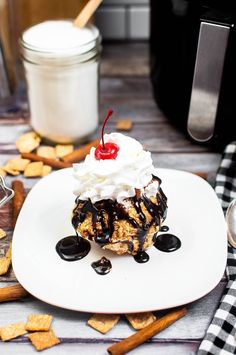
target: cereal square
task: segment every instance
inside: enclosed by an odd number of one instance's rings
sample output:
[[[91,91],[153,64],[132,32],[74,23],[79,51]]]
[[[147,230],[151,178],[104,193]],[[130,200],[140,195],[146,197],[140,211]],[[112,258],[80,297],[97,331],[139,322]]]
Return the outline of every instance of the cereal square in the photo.
[[[60,343],[60,341],[55,335],[52,329],[51,331],[43,332],[36,332],[29,335],[28,337],[31,341],[33,345],[38,351],[46,349],[51,347]]]
[[[43,177],[49,174],[50,174],[51,170],[52,172],[52,167],[48,165],[43,165],[42,172],[41,176]]]
[[[107,314],[94,314],[88,321],[87,323],[93,328],[98,331],[104,334],[111,330],[117,323],[119,321],[120,317],[119,315]]]
[[[24,176],[27,177],[38,177],[42,175],[43,169],[43,163],[41,162],[32,162],[28,164],[24,172]]]
[[[139,330],[142,329],[156,320],[156,318],[154,314],[150,312],[146,312],[144,313],[139,313],[127,314],[125,315],[128,320],[132,326],[135,330]]]
[[[38,147],[41,141],[41,139],[35,132],[31,131],[31,132],[26,133],[19,137],[16,142],[16,146],[20,153],[27,153],[31,152],[36,148]]]
[[[40,156],[50,159],[55,159],[56,157],[56,152],[54,147],[48,146],[42,146],[37,149],[37,154]]]
[[[5,256],[0,258],[0,275],[3,275],[7,273],[9,268],[11,264],[11,245],[7,251]]]
[[[10,169],[15,170],[20,172],[24,171],[26,167],[30,162],[30,160],[29,159],[25,159],[18,157],[19,158],[12,159],[8,161],[7,165],[8,165]]]
[[[2,275],[6,274],[10,266],[11,262],[11,261],[8,257],[7,259],[4,255],[4,257],[1,257],[0,260],[0,275]]]
[[[21,173],[17,170],[13,169],[12,168],[9,164],[8,162],[6,165],[2,167],[3,170],[10,175],[15,176],[19,175]]]
[[[55,149],[56,151],[56,155],[59,159],[60,158],[68,154],[72,153],[74,149],[73,145],[56,145]]]
[[[5,327],[1,327],[1,337],[2,341],[7,341],[15,338],[21,335],[23,335],[27,333],[26,329],[25,331],[25,326],[23,322],[19,322],[17,323],[11,324]]]
[[[26,328],[27,331],[48,331],[50,328],[52,320],[52,316],[47,314],[32,314],[28,316],[28,320],[25,328]]]

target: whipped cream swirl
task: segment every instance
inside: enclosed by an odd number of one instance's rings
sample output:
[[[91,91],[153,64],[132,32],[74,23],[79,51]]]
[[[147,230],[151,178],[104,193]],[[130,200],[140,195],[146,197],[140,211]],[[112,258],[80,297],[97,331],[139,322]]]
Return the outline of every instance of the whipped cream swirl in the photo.
[[[136,140],[120,133],[104,134],[104,139],[105,143],[110,142],[117,144],[120,148],[116,159],[100,160],[96,160],[95,155],[95,148],[91,148],[90,152],[86,157],[83,163],[73,165],[74,171],[73,175],[77,181],[74,193],[82,200],[86,200],[90,199],[92,203],[100,200],[107,199],[117,200],[120,204],[126,198],[131,197],[135,195],[135,189],[140,189],[141,193],[145,193],[148,197],[155,196],[160,184],[156,181],[151,182],[153,173],[155,176],[155,171],[150,152],[144,150],[141,144]]]

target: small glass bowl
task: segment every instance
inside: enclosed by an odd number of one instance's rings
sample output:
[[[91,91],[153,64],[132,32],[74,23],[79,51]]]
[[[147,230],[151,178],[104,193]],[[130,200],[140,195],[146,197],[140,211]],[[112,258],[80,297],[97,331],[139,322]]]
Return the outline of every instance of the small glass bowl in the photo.
[[[6,185],[4,180],[2,176],[0,174],[0,207],[4,206],[6,203],[12,199],[14,195],[14,191],[8,187]]]

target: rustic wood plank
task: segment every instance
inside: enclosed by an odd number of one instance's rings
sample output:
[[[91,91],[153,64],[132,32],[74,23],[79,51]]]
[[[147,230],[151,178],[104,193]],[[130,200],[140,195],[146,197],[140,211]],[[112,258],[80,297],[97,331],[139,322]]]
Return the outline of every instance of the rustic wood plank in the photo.
[[[208,174],[208,181],[213,183],[216,171],[220,163],[221,153],[213,152],[211,148],[198,145],[192,142],[181,132],[174,128],[157,107],[152,96],[152,90],[148,74],[148,44],[122,44],[112,45],[108,44],[103,51],[103,60],[101,69],[102,77],[100,85],[101,99],[100,118],[102,122],[108,107],[113,107],[115,114],[107,130],[114,130],[115,124],[121,118],[132,119],[134,124],[132,131],[127,134],[135,138],[140,139],[147,149],[152,151],[154,165],[161,168],[171,168],[195,172],[197,170]],[[1,304],[0,321],[0,327],[5,324],[21,320],[25,321],[29,313],[45,312],[54,315],[53,327],[63,343],[59,346],[47,351],[52,354],[65,354],[77,352],[84,354],[105,354],[107,348],[111,343],[134,333],[123,317],[115,328],[106,335],[99,334],[85,324],[90,314],[69,311],[53,307],[31,297],[19,301]],[[224,277],[219,285],[206,296],[188,306],[189,311],[187,316],[153,338],[150,343],[145,344],[134,350],[131,354],[191,354],[196,352],[218,304],[225,285]],[[17,137],[29,129],[27,122],[28,110],[25,95],[24,86],[22,86],[15,111],[6,113],[5,119],[0,119],[0,166],[17,154],[14,143]],[[0,342],[0,351],[6,353],[23,354],[32,354],[36,352],[24,337],[7,343]],[[0,255],[4,253],[12,237],[12,229],[10,204],[0,210],[0,228],[7,229],[7,237],[0,242]],[[10,273],[0,278],[0,287],[11,284],[15,277],[11,267]],[[20,176],[18,177],[23,180],[28,191],[39,180],[34,178],[27,179]],[[14,178],[9,176],[5,179],[9,185]]]
[[[151,86],[148,78],[144,78],[136,82],[137,90],[142,93],[137,99],[136,95],[120,95],[119,92],[129,92],[130,85],[125,78],[116,79],[116,90],[114,90],[114,83],[112,78],[101,79],[100,102],[100,120],[103,120],[107,110],[110,106],[113,108],[115,113],[112,120],[115,122],[120,118],[129,118],[131,117],[134,122],[157,122],[165,121],[166,119],[157,106],[152,97]],[[1,113],[0,120],[1,124],[5,123],[10,124],[22,123],[28,119],[29,114],[25,96],[17,100],[19,101],[18,106],[20,106],[13,111]],[[135,82],[135,78],[131,80]]]
[[[150,120],[149,115],[156,111],[161,112],[156,107],[156,105],[152,95],[152,89],[150,81],[148,77],[142,77],[138,78],[134,77],[105,77],[100,79],[100,109],[102,118],[103,120],[103,112],[109,107],[113,107],[116,113],[123,112],[132,112],[139,117],[141,112],[141,120],[146,119]],[[27,119],[29,115],[28,110],[28,105],[25,91],[26,89],[24,83],[21,83],[21,88],[19,97],[14,108],[0,115],[0,122],[3,122],[4,118],[12,121],[22,118]],[[156,119],[154,115],[152,119]],[[160,118],[164,117],[162,114]]]
[[[99,333],[85,324],[91,314],[71,311],[51,306],[32,297],[27,297],[22,300],[1,304],[0,321],[0,326],[17,321],[26,321],[27,317],[30,313],[48,313],[53,315],[54,319],[53,324],[53,328],[58,336],[64,338],[71,339],[72,343],[76,339],[94,339],[95,343],[103,339],[107,341],[119,340],[134,333],[134,331],[128,324],[123,316],[118,324],[108,333],[105,335]],[[203,337],[211,319],[213,316],[225,286],[225,282],[220,282],[213,291],[201,299],[188,305],[188,314],[177,322],[154,337],[152,341],[175,341],[176,339],[184,341],[187,340],[199,340]],[[163,315],[163,312],[156,312],[157,317]],[[9,283],[1,283],[2,288]]]
[[[197,340],[193,342],[189,342],[175,343],[172,342],[168,343],[146,343],[134,350],[129,353],[131,355],[173,355],[194,354],[197,350],[200,344]],[[97,355],[103,355],[107,354],[107,349],[111,343],[110,342],[106,343],[84,343],[79,341],[76,343],[67,343],[61,338],[62,343],[50,349],[47,349],[47,354],[52,355],[66,355],[70,354]],[[4,354],[25,355],[29,355],[37,353],[28,342],[27,340],[21,341],[17,341],[5,342],[0,342],[0,352]]]
[[[139,122],[145,124],[149,122],[167,122],[166,118],[157,106],[152,97],[141,96],[138,100],[133,94],[133,97],[120,96],[116,95],[113,98],[111,95],[107,96],[101,92],[100,117],[101,122],[106,115],[108,107],[112,107],[114,111],[112,121],[115,122],[120,119],[132,119],[133,123]]]
[[[153,99],[151,84],[149,78],[145,77],[116,77],[108,78],[104,77],[100,82],[100,91],[103,97],[110,98],[116,97],[123,98],[135,98],[137,99],[142,98],[146,98]]]
[[[108,107],[112,107],[118,116],[128,115],[129,117],[132,113],[133,119],[139,119],[140,122],[153,121],[164,119],[164,115],[160,113],[153,98],[150,80],[148,77],[109,77],[105,77],[100,79],[100,104],[101,120],[103,120],[104,112]],[[1,112],[0,123],[4,122],[4,118],[12,121],[22,118],[28,119],[28,106],[25,92],[25,88],[23,84],[21,84],[22,88],[20,97],[18,97],[16,107],[12,110],[3,114]]]
[[[7,250],[12,239],[12,233],[13,235],[12,231],[6,231],[6,229],[3,230],[5,230],[7,235],[2,240],[1,238],[0,245],[0,257],[4,255],[5,255],[6,250]]]
[[[153,153],[152,156],[154,164],[157,168],[166,168],[183,170],[193,172],[197,171],[201,171],[210,174],[214,174],[218,168],[221,158],[220,154],[211,153],[205,154],[199,154],[195,153],[193,154],[181,153],[177,154],[165,153]]]
[[[1,123],[0,134],[1,149],[12,150],[14,145],[14,149],[16,149],[15,146],[15,142],[18,137],[31,129],[29,125],[24,123],[22,124],[13,125],[10,123],[6,124],[5,125],[3,119],[0,123]]]
[[[170,152],[174,153],[183,152],[192,152],[190,153],[199,152],[208,152],[210,149],[206,146],[201,145],[191,142],[183,133],[176,129],[173,129],[173,126],[168,122],[163,123],[147,123],[143,125],[139,124],[134,124],[134,129],[127,134],[132,137],[138,139],[144,145],[145,149],[149,150],[153,153],[158,152]]]
[[[127,43],[111,43],[103,46],[101,62],[101,75],[104,76],[148,76],[150,71],[149,62],[149,47],[147,42],[135,43],[125,42]]]
[[[11,38],[11,34],[9,17],[10,13],[9,5],[7,0],[0,0],[0,26],[1,40],[1,44],[3,48],[3,52],[5,56],[5,62],[4,60],[7,70],[8,77],[9,79],[10,88],[14,93],[16,82],[16,72],[14,64],[13,55],[12,57]]]
[[[9,204],[3,205],[5,206],[1,208],[0,215],[0,228],[4,229],[6,231],[11,231],[12,229],[12,224],[11,207],[11,203],[7,203]],[[2,247],[4,241],[10,239],[10,237],[8,234],[7,237],[1,240],[1,245]]]
[[[145,123],[145,125],[134,122],[133,129],[129,132],[122,132],[138,140],[144,145],[145,149],[149,150],[152,152],[170,152],[174,153],[185,152],[189,152],[193,153],[198,152],[207,152],[211,151],[210,147],[194,143],[180,131],[176,129],[175,130],[169,121],[160,123],[156,122],[150,123]],[[30,130],[30,126],[26,124],[18,125],[17,126],[7,125],[1,126],[1,136],[0,153],[9,153],[11,152],[17,154],[17,151],[14,143],[20,135]],[[115,122],[106,125],[106,132],[116,132]],[[100,125],[97,133],[92,138],[97,138],[101,131],[101,125]]]

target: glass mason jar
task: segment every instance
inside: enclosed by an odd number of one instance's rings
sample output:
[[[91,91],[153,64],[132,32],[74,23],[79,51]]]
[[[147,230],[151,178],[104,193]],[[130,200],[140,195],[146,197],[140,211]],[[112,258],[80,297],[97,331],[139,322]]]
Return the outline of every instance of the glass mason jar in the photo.
[[[88,137],[94,133],[98,126],[99,69],[99,63],[101,48],[101,38],[98,30],[95,26],[89,25],[84,29],[76,29],[73,25],[71,20],[56,20],[54,21],[47,21],[32,27],[28,30],[24,31],[20,40],[21,53],[26,77],[31,120],[31,124],[34,130],[44,138],[52,142],[65,144],[85,141]],[[58,36],[56,33],[55,42],[59,42],[54,45],[51,38],[47,44],[47,28],[51,31],[50,26],[54,27],[59,25]],[[72,31],[73,36],[69,36],[67,41],[59,22],[67,26],[73,27]],[[82,41],[73,41],[77,35],[78,30],[78,37],[82,32],[79,31],[87,31],[85,36]],[[63,42],[60,45],[60,34]],[[29,31],[36,28],[36,32]],[[41,24],[42,30],[38,27]],[[55,33],[50,35],[52,38]]]

